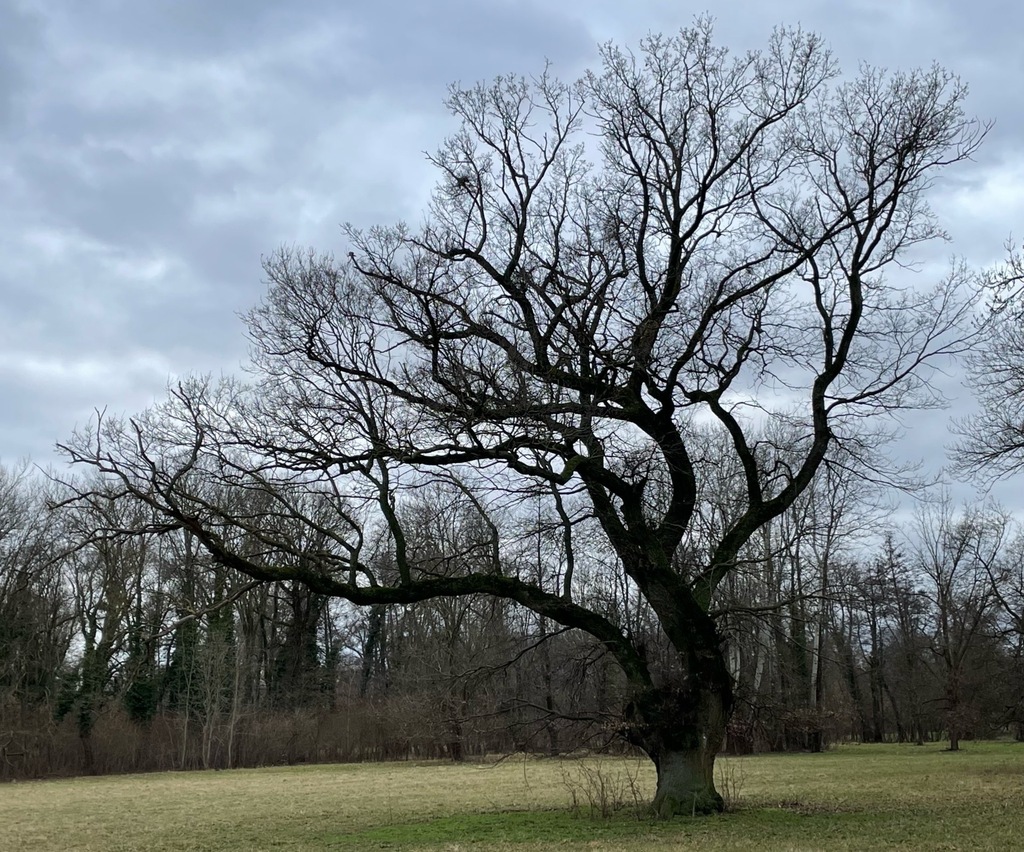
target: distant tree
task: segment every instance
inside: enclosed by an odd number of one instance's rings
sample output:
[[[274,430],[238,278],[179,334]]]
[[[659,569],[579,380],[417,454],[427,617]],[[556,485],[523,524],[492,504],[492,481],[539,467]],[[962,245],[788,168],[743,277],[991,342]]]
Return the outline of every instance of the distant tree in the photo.
[[[999,601],[1001,558],[1007,545],[1009,522],[1005,514],[993,508],[965,510],[957,516],[948,498],[938,502],[924,505],[918,514],[916,526],[916,556],[927,595],[931,599],[933,624],[931,650],[939,672],[946,712],[946,723],[951,751],[958,751],[960,739],[972,726],[972,704],[969,686],[972,665],[978,667],[978,650],[995,631],[995,616]]]
[[[650,37],[635,55],[607,45],[602,68],[570,86],[544,75],[452,90],[447,104],[462,126],[431,159],[441,178],[423,228],[349,229],[349,262],[284,249],[265,262],[270,294],[248,317],[255,383],[184,381],[166,403],[131,421],[104,418],[63,447],[73,461],[94,466],[160,515],[159,527],[187,528],[217,562],[261,580],[298,580],[314,592],[369,606],[484,594],[510,599],[552,621],[594,636],[621,667],[625,703],[621,732],[653,759],[659,775],[654,807],[663,815],[719,810],[712,769],[735,701],[712,601],[756,532],[786,512],[831,461],[878,474],[886,464],[865,448],[866,418],[937,402],[928,382],[930,360],[962,350],[974,276],[960,265],[928,288],[897,285],[913,247],[943,234],[924,197],[940,169],[971,157],[985,130],[963,114],[964,86],[941,68],[892,74],[868,68],[844,83],[820,38],[797,31],[778,30],[765,51],[734,57],[713,43],[710,24],[702,22],[672,38]],[[544,574],[505,556],[507,542],[496,534],[468,560],[423,559],[401,509],[427,483],[495,531],[494,517],[523,510],[523,498],[574,502],[576,534],[602,543],[614,581],[654,619],[665,654],[602,605],[603,586],[583,564]],[[698,530],[704,482],[724,467],[735,472],[729,515]],[[216,497],[231,488],[264,495],[266,508],[254,515]],[[263,547],[235,547],[240,529]],[[708,453],[707,430],[721,437]],[[317,534],[296,537],[296,524]]]
[[[28,475],[27,464],[11,468],[0,465],[0,728],[22,728],[36,707],[48,707],[71,647],[73,612],[68,588],[62,580],[62,554],[66,541],[56,520],[45,512],[46,491]]]
[[[925,733],[923,706],[926,699],[925,684],[931,640],[928,630],[931,607],[927,592],[922,586],[919,560],[917,567],[909,561],[897,544],[894,531],[886,532],[880,553],[873,562],[871,578],[883,608],[888,676],[883,683],[892,703],[899,739],[923,744]]]
[[[960,439],[953,452],[960,469],[988,482],[1020,473],[1024,468],[1024,255],[1010,247],[1007,264],[993,274],[988,282],[989,301],[982,327],[983,333],[967,359],[969,383],[980,405],[980,412],[956,424]]]
[[[1006,719],[1013,727],[1015,738],[1019,741],[1024,741],[1024,533],[1018,523],[1015,535],[1005,554],[1001,573],[1003,581],[995,586],[1002,612],[1000,614],[1001,632],[1004,638],[1009,665],[1008,677],[1002,679],[1007,693],[1005,703]]]
[[[116,490],[110,490],[98,477],[89,484],[95,497],[89,504],[66,505],[61,515],[68,557],[66,565],[73,599],[78,641],[82,644],[80,655],[64,684],[57,708],[57,717],[74,716],[81,744],[85,768],[89,773],[98,771],[91,736],[99,716],[118,689],[117,681],[125,657],[138,650],[137,637],[143,626],[133,622],[149,562],[148,553],[151,538],[144,536],[129,537],[95,532],[143,528],[151,524],[153,516],[145,505],[116,499]]]

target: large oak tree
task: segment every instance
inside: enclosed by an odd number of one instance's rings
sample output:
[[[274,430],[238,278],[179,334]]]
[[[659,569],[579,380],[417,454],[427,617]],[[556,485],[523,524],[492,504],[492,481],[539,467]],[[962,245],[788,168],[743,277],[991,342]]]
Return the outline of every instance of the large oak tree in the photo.
[[[933,404],[928,361],[960,350],[973,275],[961,266],[927,285],[906,278],[915,245],[944,236],[925,199],[940,169],[970,157],[985,129],[962,112],[964,86],[940,68],[895,74],[869,68],[844,79],[817,36],[780,29],[762,52],[734,56],[714,43],[710,25],[700,22],[674,37],[650,37],[633,53],[606,46],[601,69],[570,85],[543,75],[452,90],[447,104],[462,126],[430,159],[441,176],[424,225],[348,230],[347,261],[286,249],[266,259],[270,293],[248,317],[253,382],[185,381],[163,405],[129,421],[105,418],[65,446],[72,460],[95,466],[120,482],[124,497],[156,508],[166,528],[187,528],[218,562],[259,580],[299,579],[315,591],[369,606],[463,595],[498,595],[597,638],[621,667],[626,693],[621,729],[657,766],[656,810],[665,815],[720,809],[712,771],[734,701],[717,621],[716,588],[741,562],[752,534],[791,507],[825,464],[869,465],[869,424],[898,409]],[[672,663],[652,665],[644,644],[588,592],[588,566],[571,557],[581,539],[606,553],[655,615]],[[419,545],[406,510],[412,492],[428,483],[477,518],[475,544],[459,555],[435,553]],[[501,520],[526,496],[547,502],[561,525],[567,556],[558,571],[528,570],[507,554],[517,549]],[[704,523],[706,487],[732,470],[728,512]],[[223,500],[233,488],[253,492],[259,499]]]

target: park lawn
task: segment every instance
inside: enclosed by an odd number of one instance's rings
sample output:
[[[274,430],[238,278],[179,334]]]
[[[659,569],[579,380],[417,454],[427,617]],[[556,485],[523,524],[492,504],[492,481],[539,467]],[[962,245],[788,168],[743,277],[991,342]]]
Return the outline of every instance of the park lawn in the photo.
[[[494,764],[399,763],[289,767],[213,772],[170,773],[18,783],[0,786],[0,850],[120,850],[429,849],[462,850],[835,849],[1024,849],[1024,743],[968,743],[960,754],[944,752],[942,746],[850,745],[819,755],[772,755],[720,760],[723,785],[738,792],[736,810],[723,816],[655,821],[637,818],[627,774],[637,775],[637,794],[651,796],[654,770],[645,761],[589,757],[582,766],[571,760],[510,758]],[[585,796],[600,780],[628,805],[611,819],[590,818]],[[584,806],[575,814],[569,806],[573,789]]]

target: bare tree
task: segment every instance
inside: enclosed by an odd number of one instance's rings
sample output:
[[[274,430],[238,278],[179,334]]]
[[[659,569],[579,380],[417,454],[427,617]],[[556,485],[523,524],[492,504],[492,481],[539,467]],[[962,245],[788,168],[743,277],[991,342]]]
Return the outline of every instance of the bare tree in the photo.
[[[937,663],[944,692],[946,719],[951,751],[958,751],[960,738],[969,727],[970,719],[965,685],[972,654],[987,635],[995,631],[995,611],[999,604],[999,590],[1003,583],[1001,560],[1008,539],[1009,519],[1004,513],[992,507],[965,510],[957,517],[949,498],[921,507],[916,522],[916,556],[932,605],[934,624],[931,650]]]
[[[714,44],[708,22],[674,36],[645,39],[637,55],[607,45],[602,68],[570,86],[544,75],[452,90],[447,104],[462,126],[430,159],[442,175],[424,226],[349,230],[349,261],[283,250],[265,261],[270,294],[248,317],[255,383],[191,381],[172,390],[168,402],[127,423],[107,417],[63,447],[73,461],[92,465],[119,481],[125,496],[155,507],[165,525],[189,529],[219,563],[262,580],[298,579],[316,592],[371,606],[481,593],[511,599],[554,622],[592,634],[618,662],[626,685],[623,734],[653,758],[659,776],[654,808],[664,814],[720,810],[712,769],[733,705],[732,685],[711,603],[751,536],[794,504],[835,450],[857,459],[864,418],[938,402],[928,383],[928,361],[961,350],[973,276],[959,265],[932,288],[901,287],[884,276],[918,244],[943,236],[924,198],[937,171],[972,155],[985,130],[962,113],[963,85],[941,69],[890,74],[868,68],[845,83],[819,38],[797,31],[778,30],[764,51],[735,57]],[[578,500],[587,533],[603,540],[618,575],[652,612],[672,657],[649,660],[646,644],[591,601],[583,565],[541,578],[504,559],[501,536],[458,562],[421,559],[400,508],[426,482],[444,490],[493,530],[492,516],[516,512],[524,497]],[[732,511],[710,541],[693,536],[703,485],[724,463],[736,470]],[[267,507],[257,515],[236,512],[213,497],[224,486],[264,493]],[[798,440],[783,449],[761,438],[783,423]],[[243,553],[231,545],[240,528],[265,545]],[[705,453],[705,430],[718,431],[723,455]],[[314,528],[316,547],[301,548],[294,526]]]
[[[971,473],[988,482],[1019,473],[1024,467],[1024,255],[1015,251],[1012,245],[1007,247],[1009,256],[1004,267],[994,272],[988,281],[989,301],[987,315],[981,325],[983,335],[967,359],[969,381],[981,408],[977,414],[957,424],[961,439],[954,450],[956,461],[961,470]]]
[[[1005,702],[1006,718],[1013,726],[1015,738],[1019,741],[1024,741],[1024,535],[1018,523],[1013,537],[1005,552],[1000,578],[1003,582],[994,584],[1001,610],[1000,617],[1000,631],[1004,639],[1009,665],[1008,677],[1004,681],[1007,691],[1007,698]]]
[[[117,499],[117,490],[107,488],[99,476],[89,483],[79,483],[75,488],[91,488],[94,496],[88,505],[65,506],[60,519],[63,524],[64,547],[68,549],[65,568],[74,602],[77,638],[81,641],[81,654],[73,677],[63,685],[57,709],[60,717],[74,713],[86,771],[92,773],[97,771],[92,739],[93,729],[108,700],[116,693],[115,683],[141,625],[133,623],[149,563],[148,555],[151,539],[145,536],[127,537],[115,533],[120,530],[143,528],[150,525],[153,515],[146,505]],[[96,529],[107,531],[95,534]]]
[[[44,510],[47,495],[41,485],[30,478],[25,464],[12,468],[0,465],[0,729],[27,727],[32,707],[44,702],[55,692],[72,644],[72,613],[70,596],[61,576],[62,552],[66,545],[62,530]]]

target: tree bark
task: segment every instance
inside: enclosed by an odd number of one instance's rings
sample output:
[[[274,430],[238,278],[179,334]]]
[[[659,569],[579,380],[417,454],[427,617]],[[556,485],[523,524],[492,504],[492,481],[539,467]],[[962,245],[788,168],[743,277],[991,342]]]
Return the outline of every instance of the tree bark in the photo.
[[[636,696],[627,708],[626,738],[644,750],[654,762],[657,773],[657,787],[653,805],[654,813],[663,818],[679,815],[707,814],[724,810],[724,802],[714,783],[714,761],[723,744],[732,698],[731,685],[727,682],[700,682],[696,677],[685,687],[653,687]]]
[[[686,626],[686,635],[673,637],[680,656],[680,669],[660,683],[634,681],[632,699],[626,707],[624,734],[628,740],[645,751],[656,765],[657,789],[652,805],[654,813],[663,818],[679,815],[707,814],[724,810],[724,800],[715,788],[713,763],[724,742],[728,720],[733,706],[733,686],[719,633],[713,619],[695,610]]]

